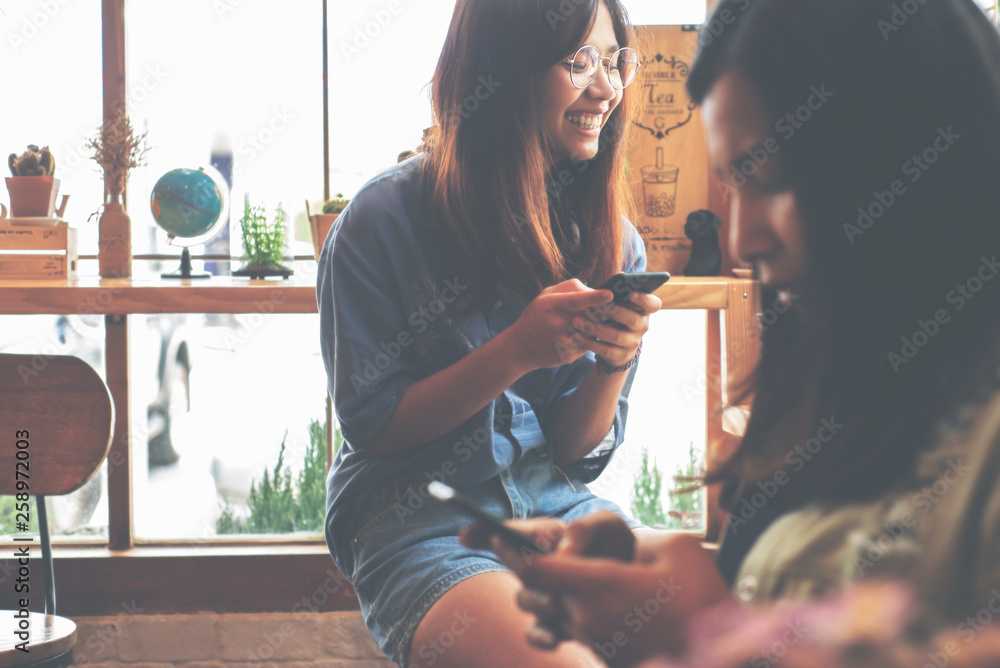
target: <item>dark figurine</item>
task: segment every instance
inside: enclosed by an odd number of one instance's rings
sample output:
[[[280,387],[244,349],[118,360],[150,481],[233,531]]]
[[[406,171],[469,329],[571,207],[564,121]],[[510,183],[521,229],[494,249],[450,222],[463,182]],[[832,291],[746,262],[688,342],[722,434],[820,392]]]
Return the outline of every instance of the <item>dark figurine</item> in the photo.
[[[698,210],[690,213],[687,217],[684,229],[686,236],[692,240],[692,246],[691,257],[683,272],[685,276],[717,276],[721,270],[722,256],[718,239],[718,230],[722,223],[720,219],[713,213],[707,210]]]

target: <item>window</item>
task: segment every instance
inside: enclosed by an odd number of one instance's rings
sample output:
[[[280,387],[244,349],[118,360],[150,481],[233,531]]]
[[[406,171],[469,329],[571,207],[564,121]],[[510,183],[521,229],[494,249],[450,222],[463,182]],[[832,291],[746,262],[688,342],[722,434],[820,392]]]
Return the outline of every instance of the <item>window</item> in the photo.
[[[382,0],[370,0],[333,5],[328,24],[331,114],[331,192],[342,192],[349,196],[373,176],[395,163],[398,153],[418,147],[424,129],[432,124],[429,87],[455,2],[424,3],[419,7]],[[705,312],[666,311],[656,315],[631,394],[626,440],[611,466],[595,484],[595,489],[628,511],[634,500],[636,477],[642,466],[643,451],[648,451],[650,472],[655,465],[661,477],[661,500],[664,514],[691,504],[690,497],[682,500],[669,497],[675,473],[688,471],[693,448],[699,465],[703,462],[705,442]],[[625,0],[625,6],[634,25],[700,23],[705,18],[705,3],[699,1]],[[689,529],[703,529],[703,517],[686,521]],[[405,67],[400,67],[400,49],[405,49]],[[681,522],[664,522],[677,528]]]
[[[650,331],[644,337],[642,357],[630,394],[626,438],[608,468],[590,487],[597,494],[613,501],[648,525],[661,524],[670,528],[703,531],[705,527],[703,492],[672,497],[669,490],[687,487],[674,481],[675,474],[699,473],[691,470],[693,457],[698,468],[703,464],[706,438],[706,324],[705,312],[700,310],[660,311],[650,318]],[[659,476],[659,506],[648,495],[656,489],[654,467]],[[643,483],[643,455],[649,456],[645,468],[654,484]]]
[[[415,149],[420,143],[423,129],[432,124],[429,86],[454,7],[453,0],[414,5],[386,0],[363,0],[356,2],[332,4],[328,22],[331,120],[331,192],[353,193],[371,177],[395,163],[399,152]],[[625,7],[635,25],[671,24],[697,24],[705,19],[705,3],[701,0],[625,0]],[[400,51],[405,48],[405,67],[399,67]]]
[[[277,8],[250,3],[132,0],[126,6],[126,95],[130,117],[137,129],[148,132],[148,164],[135,172],[129,182],[134,253],[180,252],[166,245],[166,235],[154,225],[148,202],[155,182],[170,169],[216,166],[231,185],[230,227],[209,243],[209,252],[241,257],[239,222],[245,198],[272,211],[280,203],[288,214],[294,254],[310,252],[306,201],[317,207],[322,204],[323,149],[321,28],[323,6],[319,3],[290,3]],[[146,269],[154,276],[161,268],[137,264],[136,275]]]
[[[133,316],[133,366],[169,350],[161,362],[169,379],[132,386],[133,405],[160,415],[147,423],[157,433],[133,433],[134,529],[137,541],[224,540],[229,537],[246,538],[245,534],[289,534],[314,540],[322,535],[326,492],[325,373],[319,350],[319,323],[316,314],[276,315],[256,313]],[[149,372],[132,378],[156,378]],[[275,475],[279,454],[283,463]]]
[[[322,3],[306,3],[274,7],[241,3],[207,3],[196,0],[168,3],[133,0],[127,4],[126,31],[129,112],[135,126],[148,132],[149,160],[130,180],[134,252],[177,252],[153,222],[147,198],[157,180],[170,169],[214,165],[231,185],[230,227],[199,250],[239,260],[242,254],[240,224],[244,202],[264,206],[270,218],[279,204],[287,213],[290,254],[311,254],[306,201],[318,211],[323,197]],[[266,300],[258,312],[243,314],[176,314],[168,316],[133,316],[133,360],[158,358],[157,375],[137,370],[133,377],[153,381],[131,386],[134,406],[150,406],[148,429],[133,432],[134,530],[137,541],[207,540],[248,531],[248,520],[261,532],[282,532],[275,523],[253,524],[273,499],[268,491],[253,515],[248,505],[251,482],[260,490],[265,470],[273,469],[285,440],[284,461],[297,478],[309,443],[310,419],[325,423],[325,379],[318,355],[318,319],[312,315],[268,316]],[[134,275],[153,278],[176,267],[176,262],[135,263]],[[291,280],[298,285],[314,285],[315,267],[298,262]],[[226,262],[213,262],[211,273],[229,273]]]
[[[120,462],[112,458],[100,476],[98,500],[81,502],[59,539],[128,548],[133,541],[166,544],[220,540],[224,529],[249,519],[248,482],[275,468],[282,439],[291,478],[302,472],[313,420],[325,420],[325,376],[318,355],[316,315],[308,314],[315,271],[305,225],[305,201],[318,208],[323,194],[321,3],[272,6],[235,2],[126,0],[126,99],[134,126],[149,133],[149,164],[133,173],[128,192],[135,255],[177,254],[151,220],[147,197],[157,179],[169,169],[214,164],[231,179],[233,201],[229,239],[192,252],[239,257],[237,221],[244,196],[271,209],[281,201],[289,215],[296,276],[280,285],[298,313],[272,314],[257,308],[258,300],[244,292],[232,297],[231,313],[147,314],[157,307],[139,308],[128,318],[131,335],[132,497],[120,486]],[[424,3],[417,7],[391,0],[329,3],[330,192],[351,196],[366,180],[393,164],[401,151],[415,148],[431,120],[428,87],[454,3]],[[17,3],[0,7],[0,17],[8,27],[4,74],[8,91],[30,91],[30,104],[0,127],[0,146],[19,151],[29,144],[52,146],[63,193],[71,195],[64,217],[80,230],[80,254],[97,254],[97,212],[104,186],[84,144],[102,122],[101,4]],[[653,455],[667,491],[672,476],[705,441],[704,318],[702,311],[657,313],[633,391],[627,444],[618,457],[639,468],[644,447]],[[70,316],[0,315],[0,350],[43,353],[64,334],[72,352],[86,358],[102,373],[121,353],[121,318],[76,313]],[[704,3],[695,1],[625,0],[634,23],[696,23],[704,19]],[[84,568],[60,563],[60,592],[72,614],[73,586],[66,593],[64,573],[84,591],[87,578],[118,577],[116,565],[99,566],[89,557]],[[633,492],[634,468],[625,474],[606,473],[594,486],[627,509]],[[136,259],[135,279],[154,279],[177,260]],[[313,534],[309,570],[330,565],[321,541]],[[165,286],[162,300],[192,299],[191,309],[231,298],[180,296]],[[392,67],[392,80],[376,75],[398,58],[398,45],[406,45],[407,68]],[[237,563],[206,557],[204,573],[224,573]],[[268,536],[265,550],[278,555],[289,536]],[[155,577],[156,566],[129,569],[133,581]],[[150,458],[172,458],[162,434],[181,457],[175,463],[151,465]],[[214,604],[208,591],[202,603],[190,598],[161,609]],[[11,342],[5,335],[14,329],[33,333]],[[96,261],[81,265],[81,274],[96,274]],[[113,614],[119,602],[110,592],[106,609]],[[283,566],[289,578],[311,576]]]
[[[60,193],[69,195],[64,216],[80,228],[80,254],[97,254],[96,220],[87,221],[102,203],[103,184],[85,144],[102,122],[101,14],[99,6],[83,3],[3,3],[0,9],[4,35],[0,62],[7,106],[0,128],[0,146],[5,157],[12,152],[22,153],[29,144],[50,147],[56,162],[55,178],[61,180]],[[7,203],[5,188],[2,200]],[[18,98],[21,102],[9,107]]]

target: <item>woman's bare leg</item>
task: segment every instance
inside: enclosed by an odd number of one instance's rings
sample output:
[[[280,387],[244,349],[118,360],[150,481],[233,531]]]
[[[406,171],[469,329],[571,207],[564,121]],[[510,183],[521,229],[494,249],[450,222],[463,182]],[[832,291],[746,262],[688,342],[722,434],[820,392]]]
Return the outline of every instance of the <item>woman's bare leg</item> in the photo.
[[[534,618],[516,605],[516,596],[521,586],[516,576],[507,572],[488,572],[464,580],[444,594],[431,608],[416,628],[407,668],[507,668],[524,666],[534,668],[588,668],[605,666],[590,649],[577,642],[564,642],[553,652],[538,650],[527,643],[525,635]]]

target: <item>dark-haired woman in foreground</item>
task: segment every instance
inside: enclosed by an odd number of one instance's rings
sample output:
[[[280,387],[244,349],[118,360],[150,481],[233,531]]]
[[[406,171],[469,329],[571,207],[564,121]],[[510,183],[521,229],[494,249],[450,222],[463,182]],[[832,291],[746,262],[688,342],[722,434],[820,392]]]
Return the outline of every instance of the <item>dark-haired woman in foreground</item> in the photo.
[[[439,480],[460,488],[494,516],[579,518],[601,509],[622,513],[587,490],[623,440],[629,388],[649,314],[661,307],[654,295],[633,294],[630,308],[614,308],[611,291],[591,289],[619,271],[643,271],[646,257],[638,234],[625,217],[624,145],[631,85],[640,65],[623,8],[617,0],[458,0],[432,85],[436,122],[425,154],[405,161],[366,184],[341,215],[324,248],[317,285],[325,363],[344,442],[330,475],[327,541],[336,562],[355,586],[368,627],[384,652],[400,666],[561,667],[595,665],[591,650],[568,644],[555,653],[541,655],[524,641],[531,618],[515,606],[516,578],[489,552],[460,546],[456,535],[469,518],[428,498],[427,481]],[[602,324],[607,316],[624,325],[622,330]]]
[[[996,30],[972,0],[934,0],[902,13],[893,0],[721,0],[712,18],[723,30],[705,34],[687,85],[693,98],[702,105],[711,160],[729,192],[732,252],[755,266],[765,292],[761,303],[772,303],[778,290],[793,297],[789,311],[763,332],[761,361],[750,386],[754,396],[747,432],[732,458],[711,468],[706,482],[722,483],[731,539],[766,508],[780,515],[750,548],[730,590],[697,542],[683,537],[640,539],[634,563],[576,557],[571,548],[528,562],[494,544],[530,588],[520,595],[522,605],[540,616],[532,637],[547,646],[568,635],[588,638],[615,663],[632,663],[657,652],[695,652],[683,630],[702,612],[714,606],[821,597],[858,581],[889,577],[912,583],[928,625],[976,640],[1000,612],[1000,201],[1000,42]],[[599,516],[571,526],[578,547],[589,532],[619,521]],[[672,596],[652,616],[644,606],[669,584]],[[640,625],[622,624],[639,609],[647,616]],[[559,533],[563,527],[546,522],[534,530]],[[844,664],[869,665],[858,658],[838,657]],[[974,645],[956,644],[966,661]],[[800,636],[783,645],[812,646]],[[753,663],[750,652],[731,665]],[[943,658],[956,665],[959,656],[946,651]]]

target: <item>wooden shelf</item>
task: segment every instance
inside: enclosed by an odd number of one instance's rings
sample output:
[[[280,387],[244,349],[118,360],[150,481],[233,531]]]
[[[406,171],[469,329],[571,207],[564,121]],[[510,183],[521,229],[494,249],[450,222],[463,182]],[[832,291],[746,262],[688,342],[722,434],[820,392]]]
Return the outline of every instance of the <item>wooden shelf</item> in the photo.
[[[76,280],[0,280],[0,314],[95,314],[116,315],[154,313],[315,313],[317,309],[314,285],[285,282],[219,277],[207,279],[165,280],[101,279],[95,277]]]
[[[0,280],[0,314],[93,314],[115,315],[155,313],[317,313],[314,285],[283,281],[242,279],[227,277],[192,280],[171,280],[100,279],[93,277],[73,280]],[[728,305],[729,285],[743,280],[717,277],[703,278],[676,277],[656,291],[665,309],[726,309]]]

